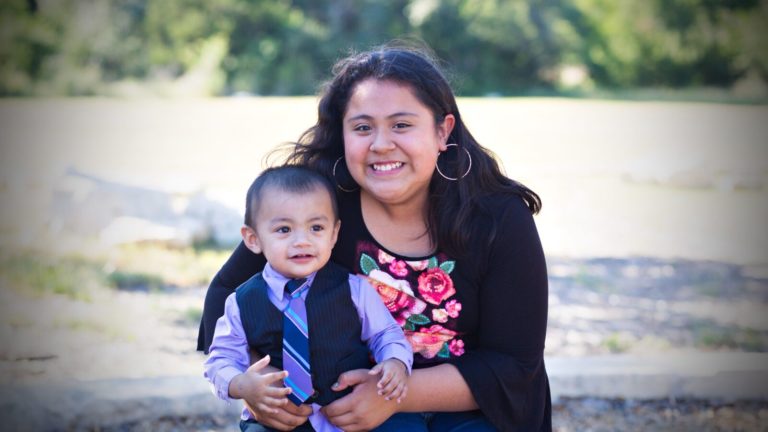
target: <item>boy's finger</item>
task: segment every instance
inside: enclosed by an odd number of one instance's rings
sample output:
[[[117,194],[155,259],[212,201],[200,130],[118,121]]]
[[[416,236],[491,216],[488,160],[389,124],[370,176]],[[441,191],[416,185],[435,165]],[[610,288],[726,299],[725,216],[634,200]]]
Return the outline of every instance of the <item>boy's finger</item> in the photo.
[[[389,393],[386,399],[389,400],[402,400],[403,394],[402,396],[404,386],[402,382],[394,387],[391,393]]]
[[[271,407],[265,403],[259,403],[258,402],[257,407],[262,413],[277,414],[278,410],[274,408]]]
[[[265,396],[260,403],[272,409],[277,408],[284,406],[288,399],[284,397],[276,397],[278,398],[273,397]]]
[[[378,391],[376,392],[380,395],[385,395],[387,392],[386,388],[389,383],[389,381],[385,382],[383,378],[377,383],[377,385]]]
[[[379,374],[383,367],[381,363],[377,364],[368,372],[370,375],[374,375]]]
[[[258,371],[262,369],[269,364],[270,359],[270,355],[266,355],[266,356],[254,363],[248,367],[247,372],[251,372]]]
[[[397,383],[395,381],[391,381],[384,389],[382,389],[383,394],[386,395],[385,400],[390,400],[394,398],[393,394],[395,391],[397,387]]]
[[[406,398],[408,392],[408,388],[407,385],[404,385],[400,396],[397,399],[397,403],[401,403],[402,400]]]
[[[270,385],[282,380],[286,377],[287,377],[288,373],[285,371],[277,371],[279,372],[274,372],[267,374],[263,376],[265,383],[265,384]]]
[[[285,387],[270,387],[264,390],[265,395],[270,397],[277,398],[283,398],[292,392],[291,388]]]

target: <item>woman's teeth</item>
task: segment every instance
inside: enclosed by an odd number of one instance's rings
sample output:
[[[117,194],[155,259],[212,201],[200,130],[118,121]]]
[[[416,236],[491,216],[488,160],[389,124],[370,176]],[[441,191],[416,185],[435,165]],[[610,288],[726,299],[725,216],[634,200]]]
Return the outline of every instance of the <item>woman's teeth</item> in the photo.
[[[377,164],[373,164],[372,167],[375,171],[383,172],[388,171],[390,171],[401,167],[404,164],[401,162],[393,162],[395,163]]]

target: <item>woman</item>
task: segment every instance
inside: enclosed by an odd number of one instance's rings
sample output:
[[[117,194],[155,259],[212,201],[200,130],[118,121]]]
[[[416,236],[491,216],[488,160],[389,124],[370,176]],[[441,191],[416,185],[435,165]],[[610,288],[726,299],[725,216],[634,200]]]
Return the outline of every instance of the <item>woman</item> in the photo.
[[[342,226],[332,259],[353,272],[368,276],[405,332],[414,350],[414,368],[407,397],[399,404],[377,396],[375,381],[361,369],[340,374],[338,390],[354,387],[351,393],[323,408],[332,422],[345,430],[370,430],[395,413],[402,422],[398,430],[495,430],[547,431],[551,429],[551,403],[543,356],[547,315],[547,280],[545,260],[532,215],[541,208],[539,197],[526,187],[504,176],[489,151],[479,145],[464,125],[451,88],[433,60],[417,49],[390,46],[352,56],[338,63],[320,101],[317,123],[302,135],[288,162],[307,165],[331,177],[338,185]],[[241,244],[216,276],[208,289],[198,349],[208,349],[217,318],[222,314],[225,296],[264,266],[264,257],[252,254]],[[277,414],[251,409],[262,424],[286,430],[306,420],[307,410],[288,406]]]

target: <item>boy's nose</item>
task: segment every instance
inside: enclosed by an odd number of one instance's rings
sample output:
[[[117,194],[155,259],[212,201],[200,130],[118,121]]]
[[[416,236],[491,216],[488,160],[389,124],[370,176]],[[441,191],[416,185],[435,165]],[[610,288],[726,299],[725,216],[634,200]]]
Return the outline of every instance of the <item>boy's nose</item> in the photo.
[[[303,231],[299,230],[298,229],[295,233],[293,240],[293,244],[298,246],[301,245],[306,245],[310,243],[308,234]]]

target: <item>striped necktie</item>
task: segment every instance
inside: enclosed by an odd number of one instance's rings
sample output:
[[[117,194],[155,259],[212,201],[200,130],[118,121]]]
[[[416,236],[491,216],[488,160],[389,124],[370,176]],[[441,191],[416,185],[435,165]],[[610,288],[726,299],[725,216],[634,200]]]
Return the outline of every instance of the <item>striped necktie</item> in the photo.
[[[310,358],[307,321],[305,304],[301,296],[302,292],[306,289],[306,279],[294,279],[287,282],[285,288],[285,294],[289,296],[289,302],[283,313],[283,369],[288,372],[288,377],[284,380],[286,387],[292,388],[292,393],[287,396],[292,402],[298,406],[312,396],[314,392],[311,379]]]

